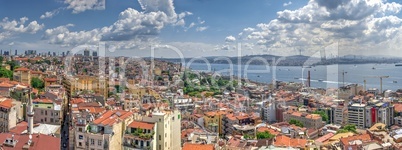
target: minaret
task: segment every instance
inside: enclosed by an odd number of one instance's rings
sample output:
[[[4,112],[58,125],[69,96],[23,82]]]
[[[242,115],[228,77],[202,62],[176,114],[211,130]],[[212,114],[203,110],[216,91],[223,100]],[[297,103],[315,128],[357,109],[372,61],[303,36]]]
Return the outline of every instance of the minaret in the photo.
[[[33,115],[34,117],[33,106],[31,96],[31,88],[29,88],[28,91],[28,105],[27,109],[28,123],[28,134],[31,135],[32,135],[33,129]]]

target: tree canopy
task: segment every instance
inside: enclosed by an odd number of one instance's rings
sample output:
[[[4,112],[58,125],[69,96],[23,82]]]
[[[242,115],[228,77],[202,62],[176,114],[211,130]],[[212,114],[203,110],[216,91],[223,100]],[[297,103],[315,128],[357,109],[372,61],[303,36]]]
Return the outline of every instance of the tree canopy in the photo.
[[[257,139],[270,139],[274,137],[274,135],[267,131],[263,132],[258,132],[256,136],[257,136]]]
[[[303,123],[302,123],[298,120],[291,119],[289,122],[289,124],[293,124],[300,127],[304,127]]]
[[[0,77],[3,77],[12,79],[13,77],[13,72],[4,68],[0,68]]]
[[[356,128],[356,126],[352,124],[347,124],[349,125],[346,125],[342,128],[337,131],[337,133],[343,133],[350,132],[357,133]]]
[[[40,79],[36,77],[33,77],[31,80],[31,85],[33,88],[42,89],[44,88],[44,82]]]
[[[318,114],[323,118],[321,119],[326,122],[330,119],[329,118],[328,114],[323,111],[319,111],[317,110],[312,113],[314,114]]]

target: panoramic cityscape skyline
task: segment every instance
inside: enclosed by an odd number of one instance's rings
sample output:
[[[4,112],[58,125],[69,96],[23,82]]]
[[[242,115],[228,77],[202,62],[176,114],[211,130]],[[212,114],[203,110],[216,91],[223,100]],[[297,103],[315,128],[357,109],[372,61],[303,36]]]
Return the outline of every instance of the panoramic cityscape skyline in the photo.
[[[272,54],[285,56],[298,54],[301,49],[304,55],[311,55],[329,45],[339,42],[340,55],[354,54],[367,55],[377,55],[378,49],[384,56],[402,56],[398,51],[398,43],[401,39],[402,20],[400,11],[402,7],[401,1],[369,0],[337,1],[327,2],[323,0],[283,1],[267,1],[261,0],[249,2],[245,1],[219,1],[201,0],[193,1],[177,0],[127,1],[111,2],[103,0],[92,0],[88,1],[70,0],[60,1],[48,0],[45,5],[30,1],[16,0],[18,1],[1,1],[0,19],[0,48],[4,50],[13,49],[21,50],[34,49],[40,52],[55,51],[67,51],[79,45],[90,44],[95,45],[99,42],[105,42],[115,49],[112,55],[121,55],[127,53],[138,56],[150,56],[151,47],[158,45],[169,45],[179,49],[186,57],[205,56],[236,56],[239,42],[241,46],[242,55]],[[157,55],[168,57],[179,57],[163,46],[156,49]]]

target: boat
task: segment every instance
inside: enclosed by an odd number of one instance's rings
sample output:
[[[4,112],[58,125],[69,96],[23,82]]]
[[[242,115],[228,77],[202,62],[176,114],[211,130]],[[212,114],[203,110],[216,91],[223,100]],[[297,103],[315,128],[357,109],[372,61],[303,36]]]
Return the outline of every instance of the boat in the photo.
[[[375,70],[377,68],[374,67],[371,69]]]
[[[298,77],[294,77],[294,79],[300,79]]]
[[[260,77],[260,75],[256,76],[259,77]]]
[[[396,63],[395,66],[402,66],[402,63]]]
[[[395,81],[394,79],[393,83],[397,83],[396,79]]]
[[[325,80],[321,79],[318,79],[319,82],[323,82]]]

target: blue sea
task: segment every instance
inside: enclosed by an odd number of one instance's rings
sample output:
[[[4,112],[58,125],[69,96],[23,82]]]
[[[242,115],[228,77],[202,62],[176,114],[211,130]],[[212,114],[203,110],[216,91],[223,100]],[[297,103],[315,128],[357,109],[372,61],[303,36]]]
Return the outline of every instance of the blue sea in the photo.
[[[305,82],[307,77],[308,71],[310,71],[311,79],[311,86],[319,88],[336,88],[346,84],[357,83],[363,85],[366,79],[366,88],[376,88],[380,89],[380,80],[379,76],[389,76],[389,78],[383,78],[383,90],[389,89],[394,91],[402,88],[402,67],[396,67],[395,64],[376,64],[338,65],[316,66],[305,67],[297,66],[278,66],[274,67],[262,65],[239,65],[217,64],[192,63],[191,65],[187,65],[186,67],[196,71],[207,72],[214,72],[219,73],[222,75],[229,75],[229,72],[236,76],[241,75],[241,77],[254,81],[265,83],[271,83],[274,79],[278,81],[295,82]]]

